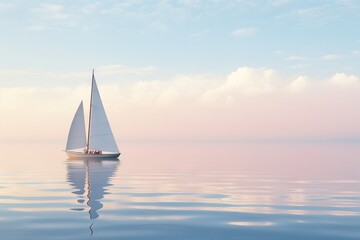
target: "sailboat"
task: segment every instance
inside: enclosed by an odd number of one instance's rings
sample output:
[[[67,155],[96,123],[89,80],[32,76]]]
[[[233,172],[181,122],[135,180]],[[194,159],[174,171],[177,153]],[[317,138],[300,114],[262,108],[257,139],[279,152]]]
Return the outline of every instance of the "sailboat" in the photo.
[[[69,132],[65,151],[70,159],[89,159],[118,158],[120,154],[108,120],[102,102],[95,79],[95,78],[93,69],[92,76],[91,92],[88,131],[86,136],[83,102],[81,101],[73,119]]]

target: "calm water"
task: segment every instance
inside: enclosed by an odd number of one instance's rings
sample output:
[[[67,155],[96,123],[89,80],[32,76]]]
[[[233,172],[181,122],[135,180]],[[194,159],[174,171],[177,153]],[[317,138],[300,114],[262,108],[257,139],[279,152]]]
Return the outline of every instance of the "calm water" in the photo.
[[[297,239],[360,239],[360,144],[299,144],[181,143],[176,144],[120,143],[123,154],[119,161],[68,161],[62,151],[62,144],[24,143],[2,143],[0,165],[0,239],[184,239],[215,239],[219,240],[234,239],[264,240]]]

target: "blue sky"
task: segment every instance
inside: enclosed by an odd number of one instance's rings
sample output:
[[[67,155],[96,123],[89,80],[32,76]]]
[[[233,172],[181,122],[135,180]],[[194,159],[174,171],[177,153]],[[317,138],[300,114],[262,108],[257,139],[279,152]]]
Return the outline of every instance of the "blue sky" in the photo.
[[[231,141],[244,140],[330,140],[360,140],[360,113],[357,106],[360,101],[360,0],[311,1],[279,0],[258,1],[232,0],[167,0],[87,1],[0,1],[0,122],[0,140],[17,139],[56,139],[64,142],[73,115],[81,99],[88,106],[91,71],[94,67],[100,92],[116,137],[122,140],[217,140]]]
[[[216,76],[225,75],[237,68],[243,66],[272,68],[289,75],[305,74],[320,78],[328,77],[337,72],[359,75],[360,43],[360,1],[343,0],[325,1],[306,1],[284,0],[252,1],[191,0],[163,1],[128,0],[120,1],[0,1],[1,56],[0,65],[2,70],[20,70],[66,72],[83,71],[109,65],[120,65],[132,68],[152,67],[156,70],[150,78],[164,79],[181,74],[208,74]]]

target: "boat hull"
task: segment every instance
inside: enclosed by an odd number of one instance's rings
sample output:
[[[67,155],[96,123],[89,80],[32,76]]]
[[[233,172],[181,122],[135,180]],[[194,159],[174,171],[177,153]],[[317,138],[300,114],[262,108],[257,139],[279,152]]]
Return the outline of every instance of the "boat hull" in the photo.
[[[81,152],[69,151],[65,151],[67,155],[70,159],[115,159],[119,157],[120,155],[120,153],[111,153],[93,154],[88,154]]]

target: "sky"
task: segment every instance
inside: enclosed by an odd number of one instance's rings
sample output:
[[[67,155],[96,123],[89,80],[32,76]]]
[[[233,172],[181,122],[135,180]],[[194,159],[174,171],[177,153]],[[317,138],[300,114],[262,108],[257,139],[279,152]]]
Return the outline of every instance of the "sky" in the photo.
[[[360,1],[354,0],[313,1],[279,0],[248,1],[244,0],[169,0],[149,1],[142,0],[106,1],[16,1],[0,1],[0,141],[61,141],[65,142],[72,118],[81,99],[88,105],[92,70],[94,68],[99,89],[116,139],[120,141],[354,141],[360,140],[360,115],[358,108],[360,97]]]

